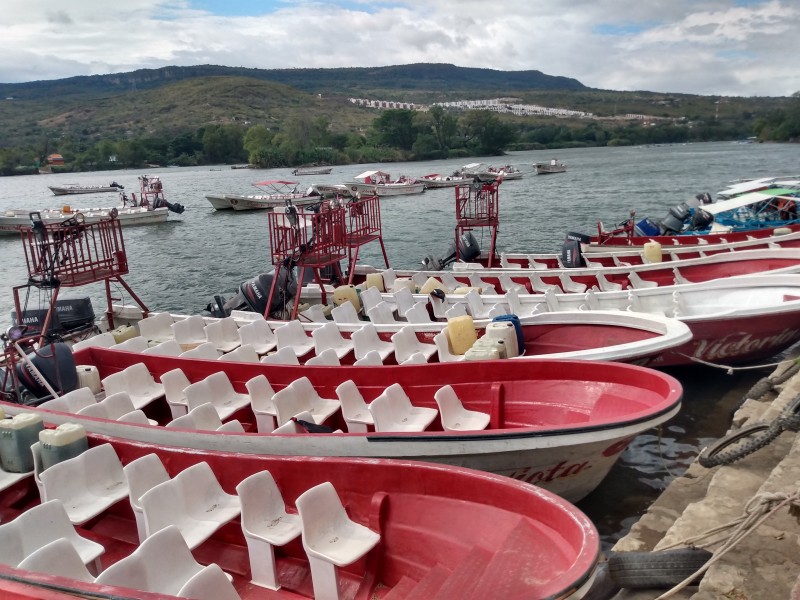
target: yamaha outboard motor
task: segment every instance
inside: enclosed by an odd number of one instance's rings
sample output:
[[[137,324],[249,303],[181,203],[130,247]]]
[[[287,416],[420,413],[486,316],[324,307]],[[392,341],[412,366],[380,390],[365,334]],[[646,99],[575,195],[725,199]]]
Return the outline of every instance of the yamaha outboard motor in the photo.
[[[691,213],[690,206],[684,202],[671,208],[670,207],[668,214],[661,220],[661,224],[666,233],[676,233],[680,232]]]
[[[585,263],[582,254],[582,244],[588,244],[591,240],[590,236],[584,234],[572,232],[568,232],[562,246],[561,261],[565,268],[577,268],[584,267]]]
[[[153,202],[153,208],[159,208],[165,206],[169,211],[177,214],[181,214],[185,211],[185,207],[181,204],[177,203],[169,203],[166,199],[157,196]]]
[[[697,231],[706,229],[714,222],[714,216],[701,208],[695,208],[690,225],[690,229]]]
[[[432,255],[426,256],[422,261],[425,270],[441,270],[458,258],[465,262],[471,262],[480,256],[480,246],[472,232],[467,231],[458,237],[458,254],[456,251],[456,243],[451,241],[447,249],[443,255],[437,258]]]
[[[229,316],[233,310],[251,311],[264,315],[274,276],[274,272],[257,275],[258,276],[244,282],[240,286],[239,292],[228,301],[220,295],[215,295],[213,302],[206,306],[206,310],[210,312],[212,316],[221,318]],[[291,298],[297,293],[297,284],[293,276],[287,268],[281,268],[280,275],[270,307],[270,313],[279,309]]]
[[[78,376],[71,348],[66,344],[61,342],[48,344],[34,352],[30,353],[27,357],[52,388],[60,394],[75,390],[78,386]],[[21,360],[16,366],[19,383],[34,396],[39,399],[45,399],[50,397],[50,393],[38,374]]]

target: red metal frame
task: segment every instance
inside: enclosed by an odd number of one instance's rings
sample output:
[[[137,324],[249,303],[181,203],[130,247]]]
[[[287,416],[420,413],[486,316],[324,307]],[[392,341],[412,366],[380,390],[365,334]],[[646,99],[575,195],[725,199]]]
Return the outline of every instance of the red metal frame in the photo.
[[[33,226],[19,229],[27,265],[29,284],[13,287],[15,306],[18,322],[22,322],[22,308],[19,295],[20,290],[31,286],[54,289],[49,309],[42,327],[40,343],[44,341],[44,337],[48,329],[60,287],[77,287],[102,281],[105,285],[107,305],[106,315],[111,328],[113,328],[112,300],[110,284],[112,280],[123,286],[147,316],[149,310],[122,278],[128,271],[127,257],[120,222],[114,218],[89,224],[82,223],[77,215],[65,223],[47,224],[40,221]]]
[[[275,265],[275,272],[267,303],[265,318],[269,317],[269,312],[281,268],[291,268],[286,262],[288,258],[294,266],[299,266],[298,289],[290,318],[296,318],[300,299],[300,290],[306,269],[313,268],[315,281],[319,284],[323,301],[325,301],[324,282],[319,270],[328,267],[333,267],[341,282],[342,278],[339,262],[348,257],[348,251],[345,224],[345,209],[340,206],[332,207],[323,203],[319,212],[315,212],[291,207],[296,218],[294,223],[286,212],[270,211],[268,215],[272,264]]]
[[[491,228],[491,240],[487,266],[491,268],[495,253],[496,241],[499,224],[499,191],[500,179],[492,182],[477,182],[466,185],[460,185],[455,187],[456,207],[456,223],[455,232],[456,258],[460,260],[459,245],[459,237],[465,232],[478,228]]]
[[[360,247],[374,241],[379,240],[386,267],[389,268],[389,263],[382,237],[382,225],[380,211],[380,202],[378,196],[367,196],[346,204],[348,219],[348,224],[346,232],[346,243],[348,250],[348,284],[352,284]]]

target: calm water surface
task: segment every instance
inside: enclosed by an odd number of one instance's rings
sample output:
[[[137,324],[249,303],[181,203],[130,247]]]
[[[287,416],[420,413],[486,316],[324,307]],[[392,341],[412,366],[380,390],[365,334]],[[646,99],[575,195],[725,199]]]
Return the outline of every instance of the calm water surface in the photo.
[[[379,168],[395,175],[448,174],[465,163],[481,160],[494,165],[511,163],[527,173],[521,180],[504,182],[500,189],[500,227],[497,247],[508,252],[558,252],[567,230],[593,234],[600,219],[609,227],[625,218],[633,207],[639,216],[664,216],[670,207],[701,192],[715,193],[730,181],[745,177],[800,173],[800,146],[788,145],[716,143],[668,146],[561,150],[512,153],[508,157],[335,167],[329,176],[296,178],[303,183],[341,183],[366,170]],[[271,269],[266,215],[262,212],[214,212],[203,196],[209,193],[258,193],[251,183],[271,179],[292,179],[289,169],[253,170],[199,167],[149,170],[145,173],[161,175],[168,201],[184,204],[187,212],[160,225],[124,229],[130,272],[125,279],[152,310],[199,313],[216,293],[233,291],[243,280]],[[681,473],[703,445],[727,429],[730,409],[761,372],[744,372],[732,376],[710,368],[672,369],[685,386],[684,410],[658,434],[640,436],[624,454],[608,479],[579,506],[595,521],[607,546],[624,533],[672,477]],[[384,240],[392,267],[415,268],[427,253],[441,254],[454,235],[454,190],[444,189],[381,201]],[[146,171],[121,171],[0,178],[0,210],[11,208],[41,209],[69,203],[72,207],[117,205],[115,194],[55,198],[46,186],[69,183],[106,184],[115,181],[138,193],[137,177]],[[0,327],[6,328],[13,305],[11,289],[28,279],[21,244],[15,236],[0,236]],[[531,164],[555,157],[568,163],[567,173],[536,177]],[[104,308],[102,290],[95,285],[76,294],[64,289],[62,295],[91,295],[97,314]],[[372,244],[361,249],[360,262],[381,265],[380,245]],[[38,304],[39,294],[34,291],[29,303]]]

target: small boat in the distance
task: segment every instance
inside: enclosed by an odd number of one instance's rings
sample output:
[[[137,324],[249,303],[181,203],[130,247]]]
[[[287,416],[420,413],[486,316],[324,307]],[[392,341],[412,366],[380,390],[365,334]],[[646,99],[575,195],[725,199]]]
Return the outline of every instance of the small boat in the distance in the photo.
[[[290,172],[294,176],[321,175],[326,175],[331,173],[333,167],[327,166],[303,166],[295,168]]]
[[[265,210],[285,206],[287,200],[291,200],[295,206],[302,206],[317,203],[321,200],[318,194],[310,195],[308,191],[299,191],[298,182],[285,180],[268,180],[251,184],[262,189],[266,193],[251,195],[225,194],[209,194],[205,196],[214,209],[219,211],[224,210],[244,211],[249,210]]]
[[[420,179],[425,185],[426,189],[431,189],[457,186],[471,183],[474,179],[469,176],[463,176],[459,174],[449,175],[441,175],[437,173],[425,175]]]
[[[121,185],[113,182],[107,186],[97,185],[84,185],[75,183],[71,184],[65,184],[58,186],[47,186],[56,196],[64,195],[83,194],[101,193],[118,192],[125,188]]]
[[[373,170],[362,173],[354,178],[354,181],[347,182],[347,184],[353,194],[358,193],[364,195],[376,195],[380,197],[422,193],[425,189],[425,185],[422,181],[412,178],[401,176],[396,180],[392,180],[390,174],[382,171]]]
[[[556,159],[552,159],[549,163],[535,163],[534,166],[537,174],[546,174],[559,173],[566,172],[567,168],[566,164]]]

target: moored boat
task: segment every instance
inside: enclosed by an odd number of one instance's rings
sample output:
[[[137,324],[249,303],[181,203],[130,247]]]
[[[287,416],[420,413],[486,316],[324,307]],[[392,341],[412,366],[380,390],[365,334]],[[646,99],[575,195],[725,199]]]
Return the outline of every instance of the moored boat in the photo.
[[[437,173],[422,176],[420,179],[425,184],[425,188],[432,189],[448,187],[453,187],[460,185],[468,184],[472,182],[472,177],[469,177],[457,175],[441,175]]]
[[[288,201],[297,206],[303,206],[320,202],[320,195],[299,191],[297,182],[281,180],[269,180],[251,184],[265,190],[268,193],[248,195],[228,194],[209,194],[205,196],[215,210],[232,210],[236,211],[257,210],[269,210],[279,207],[284,207]]]
[[[0,591],[4,598],[64,599],[77,597],[152,598],[184,597],[224,599],[313,598],[410,597],[436,586],[441,597],[465,598],[465,586],[479,598],[502,594],[508,597],[579,599],[590,587],[599,555],[599,540],[595,527],[581,511],[543,489],[504,478],[451,467],[414,462],[348,458],[270,457],[224,452],[195,451],[90,435],[87,450],[47,467],[35,477],[30,473],[0,493],[1,528],[12,539],[26,539],[26,545],[3,546],[5,559],[0,567]],[[334,533],[325,539],[324,546],[318,544],[320,530]],[[39,501],[38,480],[47,502]],[[64,485],[70,479],[82,481],[83,485]]]
[[[332,173],[332,167],[326,166],[305,166],[301,167],[298,167],[292,170],[292,175],[296,176],[319,175],[326,175]]]
[[[144,354],[90,346],[75,353],[75,360],[85,368],[93,366],[104,381],[114,373],[148,371],[157,381],[179,368],[189,382],[198,382],[215,373],[224,373],[238,393],[247,393],[247,383],[263,375],[273,390],[296,389],[302,403],[311,397],[299,393],[301,378],[322,398],[335,399],[349,386],[371,405],[376,398],[405,394],[416,411],[425,413],[427,421],[419,426],[382,421],[376,412],[373,427],[381,431],[367,431],[365,416],[355,417],[349,409],[338,411],[338,400],[312,419],[350,433],[280,435],[272,432],[275,425],[285,425],[299,410],[274,396],[237,396],[243,401],[225,416],[250,425],[245,434],[135,424],[57,412],[42,412],[48,422],[75,421],[94,432],[164,445],[255,454],[278,454],[417,459],[480,469],[535,483],[575,502],[596,487],[634,436],[673,417],[680,408],[681,386],[673,377],[651,369],[617,363],[540,360],[520,361],[477,361],[466,370],[463,364],[415,365],[379,368],[363,367],[331,368],[235,362]],[[437,410],[437,393],[446,386],[482,424],[457,418],[453,422]],[[171,408],[184,413],[195,399],[192,391],[181,409],[179,395],[165,400],[144,401],[145,414],[162,423],[170,420]],[[24,406],[5,403],[3,407],[10,415],[26,410]],[[146,380],[140,372],[134,384],[144,384]],[[46,407],[29,409],[47,411]]]
[[[113,182],[107,186],[97,185],[67,184],[56,186],[48,186],[55,196],[64,195],[84,194],[101,193],[118,192],[125,188],[115,182]]]
[[[566,172],[567,168],[566,164],[553,158],[550,162],[546,163],[534,163],[534,167],[537,174],[546,174],[561,173]]]
[[[422,193],[425,189],[425,184],[417,179],[401,176],[396,180],[392,180],[390,174],[382,171],[372,170],[360,174],[354,178],[354,181],[345,183],[353,194],[372,195],[376,195],[380,197]]]

